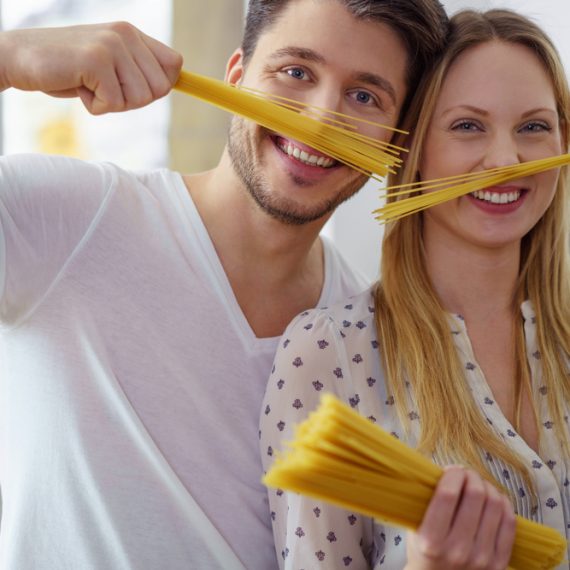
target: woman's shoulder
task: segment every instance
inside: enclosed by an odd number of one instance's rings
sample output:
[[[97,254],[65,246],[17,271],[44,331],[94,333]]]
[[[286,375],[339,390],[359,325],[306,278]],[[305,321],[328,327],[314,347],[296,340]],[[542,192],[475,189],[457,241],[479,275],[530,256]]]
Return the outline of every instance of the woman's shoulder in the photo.
[[[308,335],[312,336],[324,330],[336,330],[343,339],[354,332],[374,329],[374,285],[362,292],[330,305],[307,310],[298,315],[290,324],[284,333],[285,337],[304,332]]]

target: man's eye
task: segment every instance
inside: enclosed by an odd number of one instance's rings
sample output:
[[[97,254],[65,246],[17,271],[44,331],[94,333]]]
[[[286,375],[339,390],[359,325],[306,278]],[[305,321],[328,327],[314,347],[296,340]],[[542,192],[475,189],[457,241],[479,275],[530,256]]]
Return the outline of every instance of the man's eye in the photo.
[[[381,101],[376,97],[368,91],[360,90],[354,90],[349,93],[349,97],[357,104],[369,107],[376,107],[383,108]]]
[[[303,69],[299,68],[291,68],[286,70],[287,74],[295,79],[297,79],[302,80],[306,78],[306,73]]]
[[[357,101],[358,102],[362,104],[367,104],[371,102],[372,100],[372,96],[367,92],[363,91],[360,91],[356,92],[355,97]]]

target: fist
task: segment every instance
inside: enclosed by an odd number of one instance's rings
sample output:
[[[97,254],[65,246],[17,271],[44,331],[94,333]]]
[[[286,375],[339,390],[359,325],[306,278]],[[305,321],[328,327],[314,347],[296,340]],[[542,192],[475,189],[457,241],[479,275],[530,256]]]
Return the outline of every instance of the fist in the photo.
[[[96,115],[139,108],[167,94],[172,88],[178,77],[182,64],[182,58],[180,54],[125,22],[103,24],[9,31],[0,34],[0,88],[5,89],[9,87],[30,91],[40,91],[56,97],[79,97],[89,112]]]

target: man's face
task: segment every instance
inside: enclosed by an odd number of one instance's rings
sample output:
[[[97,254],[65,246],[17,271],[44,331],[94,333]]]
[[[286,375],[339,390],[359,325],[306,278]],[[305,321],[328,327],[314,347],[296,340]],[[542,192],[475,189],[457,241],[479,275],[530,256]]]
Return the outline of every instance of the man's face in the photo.
[[[227,77],[229,81],[308,104],[390,126],[395,126],[406,92],[405,80],[407,56],[404,44],[391,28],[383,24],[355,19],[339,2],[331,0],[292,0],[280,14],[276,22],[262,34],[245,70],[240,51],[236,52],[229,63]],[[357,191],[365,182],[367,177],[303,144],[280,135],[236,116],[231,125],[228,148],[234,169],[254,199],[264,211],[286,223],[299,225],[324,217]],[[373,125],[359,129],[363,134],[387,141],[391,136],[391,132]]]

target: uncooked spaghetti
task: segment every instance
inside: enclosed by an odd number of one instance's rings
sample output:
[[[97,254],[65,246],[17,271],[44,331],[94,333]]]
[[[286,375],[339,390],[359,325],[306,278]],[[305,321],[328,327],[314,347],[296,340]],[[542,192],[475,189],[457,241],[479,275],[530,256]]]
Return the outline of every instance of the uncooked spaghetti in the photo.
[[[570,164],[570,153],[547,158],[489,170],[471,173],[444,178],[386,187],[384,197],[388,198],[388,202],[373,212],[377,220],[383,224],[423,210],[469,193],[502,184],[506,182],[534,175],[544,171],[564,166]]]
[[[174,88],[233,113],[250,119],[266,128],[304,143],[368,176],[375,177],[384,177],[389,173],[394,173],[401,163],[399,154],[403,149],[390,144],[364,135],[357,132],[359,124],[368,124],[372,122],[328,110],[306,105],[301,102],[244,88],[238,88],[221,81],[182,70]],[[373,123],[377,127],[393,132],[398,130],[391,127]]]
[[[328,501],[337,505],[389,523],[415,530],[419,527],[431,497],[443,470],[329,394],[323,396],[320,407],[298,426],[295,440],[289,444],[289,450],[277,457],[276,462],[263,479],[267,486],[297,492]],[[553,529],[517,516],[515,541],[509,567],[519,570],[549,570],[561,563],[567,551],[566,540]]]

